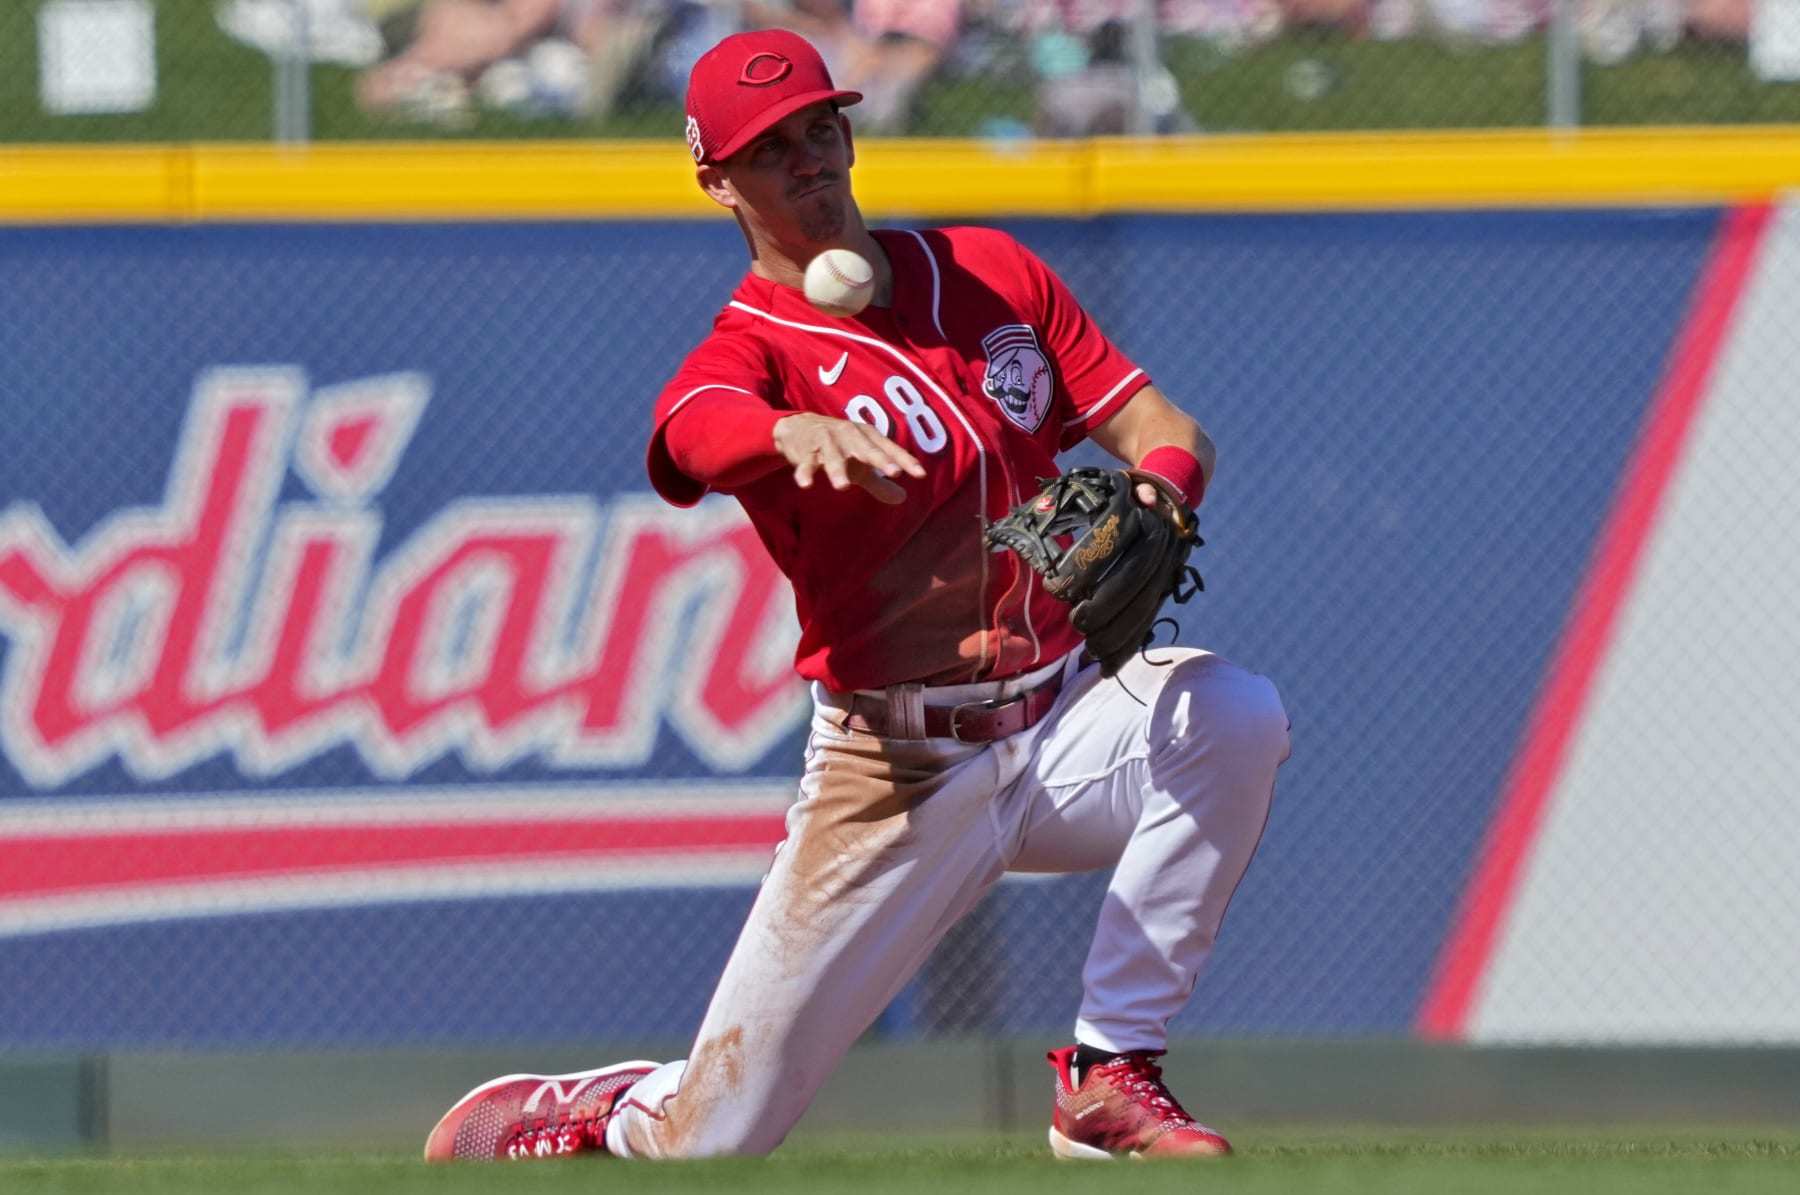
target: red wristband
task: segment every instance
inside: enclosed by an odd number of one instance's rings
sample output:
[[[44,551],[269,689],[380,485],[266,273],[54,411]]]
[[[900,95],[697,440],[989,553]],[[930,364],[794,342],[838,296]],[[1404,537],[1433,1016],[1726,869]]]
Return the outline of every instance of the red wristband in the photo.
[[[1149,452],[1136,467],[1140,470],[1155,473],[1175,486],[1184,496],[1190,506],[1197,507],[1201,502],[1206,486],[1206,480],[1199,462],[1191,453],[1172,445],[1163,445]]]

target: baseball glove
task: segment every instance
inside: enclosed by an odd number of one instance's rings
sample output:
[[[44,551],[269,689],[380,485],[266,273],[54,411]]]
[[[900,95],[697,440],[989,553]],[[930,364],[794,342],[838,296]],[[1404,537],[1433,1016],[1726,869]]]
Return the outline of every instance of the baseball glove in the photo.
[[[1186,562],[1193,548],[1203,543],[1196,531],[1196,514],[1167,481],[1149,472],[1080,468],[1043,483],[1042,491],[987,528],[983,536],[993,551],[1012,550],[1043,578],[1048,592],[1073,606],[1071,619],[1108,678],[1149,642],[1165,598],[1185,602],[1203,588],[1199,574]],[[1144,507],[1133,493],[1138,482],[1150,482],[1159,494],[1155,506]]]

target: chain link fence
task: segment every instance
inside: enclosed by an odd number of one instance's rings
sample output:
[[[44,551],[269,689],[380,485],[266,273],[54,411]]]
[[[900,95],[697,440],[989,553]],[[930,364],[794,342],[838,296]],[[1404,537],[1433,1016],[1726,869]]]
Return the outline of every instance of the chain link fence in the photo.
[[[1800,119],[1800,6],[1789,0],[709,0],[15,0],[0,11],[0,142],[678,136],[686,71],[705,46],[731,30],[780,24],[806,32],[825,52],[840,83],[866,91],[856,122],[864,135],[975,136],[999,140],[1115,133],[1244,133],[1321,130],[1784,122]]]
[[[646,494],[641,452],[648,404],[744,269],[739,233],[723,218],[701,223],[195,226],[0,230],[0,732],[0,974],[0,1049],[589,1040],[691,1033],[769,857],[801,761],[805,696],[788,673],[795,631],[769,563],[728,500],[676,512]],[[1779,932],[1796,910],[1791,737],[1792,619],[1753,601],[1800,567],[1779,522],[1789,507],[1722,483],[1776,477],[1799,448],[1786,399],[1800,232],[1787,216],[1738,253],[1719,209],[1037,219],[1005,225],[1058,269],[1100,323],[1219,440],[1223,471],[1205,506],[1204,599],[1180,609],[1184,634],[1276,679],[1295,725],[1267,837],[1179,1034],[1403,1035],[1414,1032],[1602,529],[1671,380],[1707,376],[1690,328],[1719,328],[1752,261],[1772,282],[1744,291],[1746,337],[1714,345],[1725,362],[1694,460],[1668,504],[1692,539],[1674,572],[1631,608],[1664,613],[1649,638],[1621,633],[1613,660],[1633,687],[1600,711],[1626,717],[1549,800],[1585,832],[1546,831],[1545,864],[1497,951],[1500,1002],[1460,1022],[1506,1035],[1609,1040],[1616,1021],[1533,1021],[1562,992],[1579,1004],[1596,938],[1611,946],[1607,985],[1678,1039],[1797,1038],[1799,960]],[[881,1024],[888,1034],[1064,1035],[1106,877],[1008,881],[955,933]],[[1693,911],[1675,953],[1640,915],[1659,900]],[[1722,997],[1742,980],[1774,994],[1757,1021]],[[1755,828],[1761,869],[1735,869],[1731,828]],[[1679,495],[1727,494],[1723,514]]]

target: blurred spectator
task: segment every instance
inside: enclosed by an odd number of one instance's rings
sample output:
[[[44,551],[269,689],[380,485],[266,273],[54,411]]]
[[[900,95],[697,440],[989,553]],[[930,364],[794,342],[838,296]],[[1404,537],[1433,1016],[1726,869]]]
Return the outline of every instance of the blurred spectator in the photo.
[[[1163,0],[1157,6],[1159,29],[1168,34],[1203,38],[1227,49],[1262,43],[1277,34],[1284,24],[1284,14],[1279,0]]]
[[[787,3],[753,0],[744,5],[745,27],[781,26],[803,34],[819,48],[840,86],[862,92],[865,97],[856,114],[858,129],[878,133],[901,133],[908,127],[919,90],[936,72],[955,43],[962,26],[962,0],[791,0]]]
[[[1232,46],[1265,41],[1282,27],[1282,0],[1156,0],[1152,7],[1159,33],[1199,37]],[[1047,28],[1058,28],[1080,36],[1089,36],[1108,21],[1131,25],[1143,7],[1138,0],[1007,0],[997,6],[1011,14],[1011,24],[1027,32],[1040,32]]]
[[[1739,42],[1747,42],[1753,22],[1753,11],[1758,0],[1686,0],[1686,24],[1688,31],[1698,37]],[[1792,3],[1792,0],[1773,0],[1774,3]],[[1759,0],[1768,5],[1772,0]]]
[[[1373,0],[1279,0],[1284,26],[1322,26],[1361,30],[1368,24]]]
[[[1037,80],[1035,130],[1039,135],[1057,137],[1124,134],[1144,129],[1158,133],[1191,131],[1198,127],[1181,106],[1179,87],[1156,55],[1154,38],[1135,55],[1131,46],[1135,19],[1142,6],[1134,0],[1038,0],[1021,12],[1021,27],[1028,34],[1030,58]],[[1203,5],[1190,2],[1160,5],[1159,21],[1179,17],[1185,26],[1245,32],[1245,26],[1220,23],[1220,17],[1243,18],[1256,11],[1240,0],[1229,0],[1229,8],[1215,0]]]
[[[669,0],[563,0],[565,34],[590,57],[590,74],[586,93],[580,97],[579,115],[594,116],[605,115],[625,95],[639,67],[653,47],[656,37],[680,7]]]
[[[658,33],[638,82],[642,90],[641,98],[682,101],[685,96],[689,74],[698,58],[724,37],[743,28],[742,11],[747,6],[737,0],[676,0]]]
[[[1124,134],[1133,130],[1138,102],[1137,72],[1131,63],[1127,45],[1128,27],[1117,20],[1103,23],[1086,36],[1081,64],[1067,71],[1046,70],[1041,61],[1036,101],[1035,131],[1042,137],[1076,137]]]
[[[472,84],[491,105],[568,116],[601,115],[610,109],[674,8],[669,0],[374,0],[385,35],[403,41],[392,56],[361,74],[355,91],[363,109],[454,123],[467,110]]]
[[[875,132],[900,132],[908,125],[918,90],[936,72],[959,34],[961,21],[960,0],[855,0],[851,17],[857,35],[863,39],[863,56],[851,75],[855,82],[849,85],[865,93],[862,121]]]
[[[1157,59],[1156,38],[1196,37],[1229,51],[1261,43],[1289,28],[1335,29],[1378,40],[1429,38],[1464,44],[1507,45],[1543,29],[1554,15],[1556,0],[787,0],[785,0],[229,0],[219,16],[241,39],[278,48],[291,25],[274,19],[299,2],[330,37],[313,53],[352,62],[356,29],[365,40],[378,25],[390,54],[359,77],[356,95],[365,109],[453,122],[465,118],[472,96],[503,109],[574,116],[604,115],[622,95],[678,102],[697,54],[733,29],[777,26],[795,29],[818,45],[841,84],[865,93],[856,124],[864,132],[893,133],[909,129],[921,90],[945,67],[979,79],[1028,61],[1037,80],[1034,130],[1044,136],[1081,136],[1133,130],[1184,131],[1198,127],[1180,105],[1179,87]],[[1583,52],[1592,61],[1611,64],[1645,49],[1665,51],[1687,35],[1745,42],[1760,4],[1800,4],[1800,0],[1572,0]],[[1147,47],[1134,42],[1134,22],[1153,11],[1157,25]]]
[[[1370,36],[1378,40],[1397,40],[1416,37],[1429,37],[1463,45],[1499,45],[1517,42],[1548,23],[1556,0],[1369,0],[1365,7],[1364,26]]]
[[[1603,65],[1622,61],[1642,49],[1665,53],[1679,43],[1685,27],[1702,36],[1744,37],[1752,0],[1574,0],[1574,16],[1584,56]],[[1431,37],[1460,44],[1509,44],[1545,28],[1554,20],[1555,0],[1365,0],[1364,26],[1370,36],[1379,40]],[[1344,5],[1346,18],[1355,0],[1281,0],[1291,20],[1299,20],[1299,12]]]
[[[1681,40],[1686,10],[1706,0],[1580,0],[1576,15],[1577,28],[1584,56],[1591,61],[1604,65],[1621,62],[1643,48],[1661,52],[1671,49]]]

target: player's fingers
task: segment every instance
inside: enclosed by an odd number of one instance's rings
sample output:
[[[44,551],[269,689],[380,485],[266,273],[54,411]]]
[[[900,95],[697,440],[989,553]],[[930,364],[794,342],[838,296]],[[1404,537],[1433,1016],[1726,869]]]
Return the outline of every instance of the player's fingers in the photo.
[[[794,479],[797,486],[804,489],[811,487],[819,462],[817,453],[810,453],[799,461],[795,468]]]
[[[916,478],[923,478],[927,475],[924,467],[913,455],[893,440],[876,434],[885,458],[899,469]]]
[[[927,475],[924,467],[914,456],[889,437],[874,429],[859,424],[866,447],[866,452],[859,455],[891,477],[904,472],[916,478],[923,478]]]
[[[1138,482],[1135,488],[1135,495],[1139,503],[1144,506],[1154,508],[1157,504],[1158,492],[1155,486],[1146,482]]]
[[[847,467],[847,460],[843,451],[836,443],[828,440],[821,447],[821,465],[833,489],[844,490],[852,484]]]
[[[921,462],[913,455],[892,439],[876,433],[877,438],[888,459],[895,463],[902,470],[913,477],[923,479],[927,474]]]

